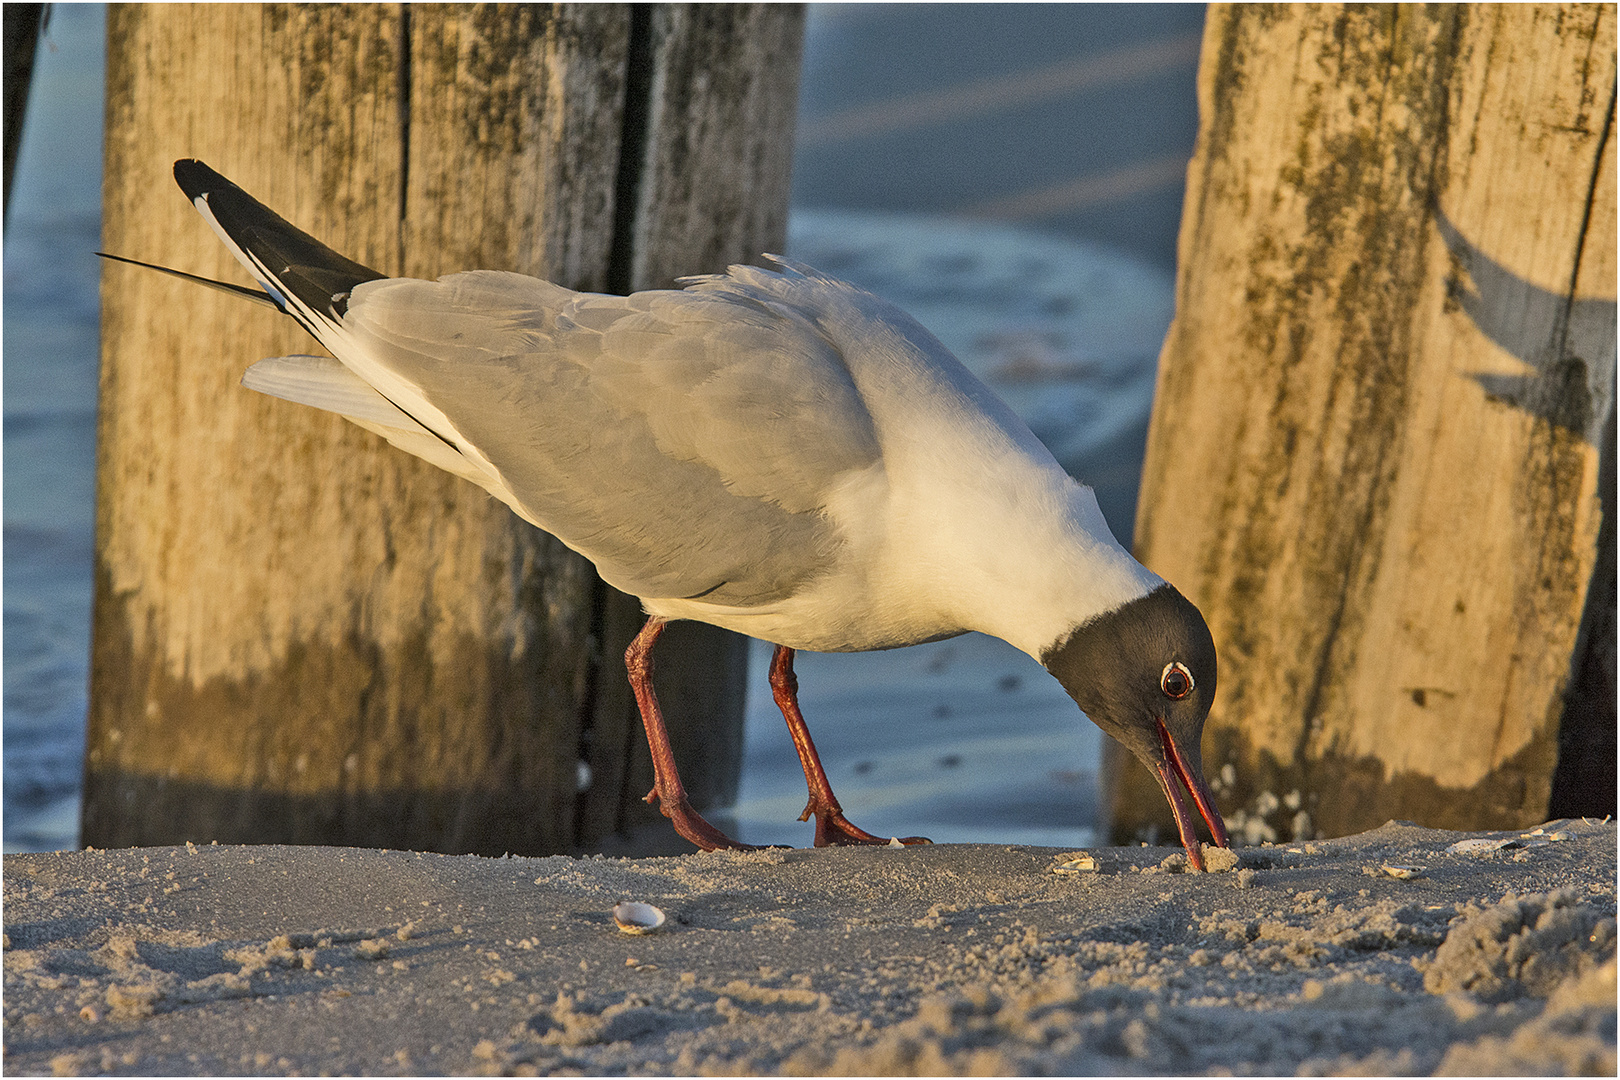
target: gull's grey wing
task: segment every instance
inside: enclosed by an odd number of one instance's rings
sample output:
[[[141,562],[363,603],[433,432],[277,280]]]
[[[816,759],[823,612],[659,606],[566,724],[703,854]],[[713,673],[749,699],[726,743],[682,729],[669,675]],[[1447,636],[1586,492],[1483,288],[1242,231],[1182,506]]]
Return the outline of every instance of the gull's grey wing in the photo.
[[[627,298],[579,294],[521,275],[479,270],[430,282],[400,278],[357,285],[343,320],[343,339],[363,361],[335,352],[369,380],[373,363],[389,376],[389,398],[415,418],[443,415],[451,430],[439,432],[489,464],[520,513],[592,559],[610,584],[643,598],[694,597],[737,606],[759,605],[789,595],[830,563],[841,540],[824,509],[830,489],[846,474],[875,465],[880,454],[872,423],[839,352],[792,306],[746,290],[644,292]]]

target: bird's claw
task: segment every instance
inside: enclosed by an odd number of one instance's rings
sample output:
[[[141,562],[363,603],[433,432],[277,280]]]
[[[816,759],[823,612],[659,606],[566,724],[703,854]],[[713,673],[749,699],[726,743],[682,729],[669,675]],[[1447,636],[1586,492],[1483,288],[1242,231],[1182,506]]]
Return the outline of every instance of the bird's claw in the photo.
[[[748,851],[762,850],[759,846],[743,843],[728,836],[715,827],[694,810],[684,797],[672,800],[663,800],[656,787],[643,799],[650,804],[656,804],[663,815],[670,819],[675,830],[683,837],[703,851],[725,850]]]
[[[812,801],[798,820],[805,821],[814,815],[817,821],[815,847],[862,845],[874,845],[887,846],[897,839],[904,846],[931,844],[931,840],[925,837],[885,838],[874,835],[849,822],[839,807],[819,807]]]

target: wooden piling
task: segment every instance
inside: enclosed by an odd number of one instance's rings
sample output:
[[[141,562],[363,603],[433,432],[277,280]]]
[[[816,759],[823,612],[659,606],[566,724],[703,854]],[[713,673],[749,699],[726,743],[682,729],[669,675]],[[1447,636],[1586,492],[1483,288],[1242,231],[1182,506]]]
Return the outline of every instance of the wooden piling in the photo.
[[[1220,652],[1219,690],[1204,743],[1206,767],[1234,831],[1253,839],[1343,835],[1398,818],[1454,829],[1513,828],[1545,819],[1563,725],[1567,753],[1598,754],[1613,777],[1614,561],[1599,565],[1600,461],[1612,486],[1615,367],[1615,9],[1607,4],[1443,7],[1217,6],[1210,10],[1199,78],[1200,136],[1187,187],[1175,321],[1164,346],[1136,533],[1138,555],[1203,608]],[[1116,836],[1169,826],[1150,776],[1116,758],[1112,784]],[[1572,740],[1571,657],[1587,643],[1607,656],[1586,657],[1575,695],[1607,694],[1606,752],[1596,729]]]
[[[257,358],[315,348],[300,328],[276,313],[124,265],[104,270],[96,589],[83,840],[98,847],[208,840],[366,845],[494,854],[586,848],[648,814],[628,780],[636,729],[620,659],[634,603],[605,588],[588,563],[471,485],[400,452],[337,417],[242,390],[236,380]],[[754,258],[783,242],[802,11],[773,7],[554,5],[116,5],[109,11],[104,248],[233,282],[245,278],[169,178],[175,158],[200,157],[332,247],[386,273],[428,277],[469,268],[516,269],[580,289],[630,291]],[[686,736],[688,785],[699,799],[734,791],[741,723],[743,640],[704,628],[689,648],[659,654],[671,727]]]

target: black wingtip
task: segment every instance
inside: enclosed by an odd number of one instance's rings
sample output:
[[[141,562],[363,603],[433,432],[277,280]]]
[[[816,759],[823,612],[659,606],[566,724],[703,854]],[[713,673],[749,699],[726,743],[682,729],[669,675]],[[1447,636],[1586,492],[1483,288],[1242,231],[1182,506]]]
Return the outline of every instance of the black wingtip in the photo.
[[[295,298],[312,312],[344,314],[348,293],[358,284],[387,276],[346,257],[282,218],[214,169],[197,159],[176,160],[173,171],[177,185],[204,214],[212,218],[227,237],[260,268],[249,267],[257,276],[262,272],[274,282],[275,289]],[[295,307],[287,311],[302,320]]]
[[[173,172],[175,180],[187,197],[192,200],[222,186],[236,187],[231,182],[209,166],[197,159],[181,159],[174,163]]]

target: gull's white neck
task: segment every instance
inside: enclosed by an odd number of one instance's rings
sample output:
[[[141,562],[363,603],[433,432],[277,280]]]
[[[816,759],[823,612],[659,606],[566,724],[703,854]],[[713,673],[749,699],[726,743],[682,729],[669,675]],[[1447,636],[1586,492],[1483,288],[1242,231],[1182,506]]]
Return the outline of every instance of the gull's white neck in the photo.
[[[1102,515],[1092,490],[1075,482],[1046,454],[1043,462],[1010,446],[1006,455],[963,471],[937,460],[938,475],[952,477],[951,484],[895,485],[890,489],[919,491],[915,505],[894,507],[904,525],[895,538],[917,553],[910,575],[962,626],[1001,638],[1036,658],[1082,623],[1147,594],[1164,581],[1140,564],[1119,544]],[[962,483],[964,471],[977,478],[977,483]]]
[[[847,311],[860,336],[839,343],[868,408],[883,448],[882,465],[869,476],[849,478],[827,507],[853,545],[852,564],[882,568],[867,581],[869,610],[891,612],[913,641],[965,629],[994,634],[1036,658],[1082,623],[1147,594],[1164,582],[1121,548],[1102,515],[1092,490],[1074,481],[1016,415],[926,331],[896,310],[868,322]]]

